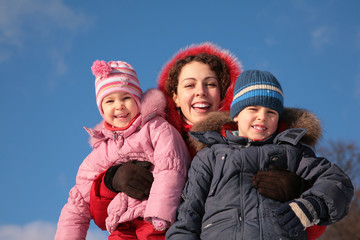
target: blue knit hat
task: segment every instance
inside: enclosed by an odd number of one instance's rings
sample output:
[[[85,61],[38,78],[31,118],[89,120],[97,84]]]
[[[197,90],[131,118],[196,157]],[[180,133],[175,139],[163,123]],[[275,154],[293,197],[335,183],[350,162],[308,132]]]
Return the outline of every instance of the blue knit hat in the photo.
[[[284,99],[282,89],[280,84],[276,78],[271,73],[266,71],[252,70],[248,70],[241,73],[235,84],[233,101],[232,101],[230,114],[232,119],[238,115],[240,111],[249,106],[261,106],[266,107],[272,109],[276,111],[281,115],[283,111],[283,105]]]

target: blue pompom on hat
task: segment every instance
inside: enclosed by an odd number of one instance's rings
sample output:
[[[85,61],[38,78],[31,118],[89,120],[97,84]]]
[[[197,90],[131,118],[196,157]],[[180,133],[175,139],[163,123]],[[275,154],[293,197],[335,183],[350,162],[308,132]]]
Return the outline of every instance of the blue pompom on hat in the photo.
[[[243,109],[249,106],[261,106],[269,108],[274,110],[278,112],[281,117],[283,110],[284,97],[281,86],[278,81],[272,73],[266,71],[254,70],[248,70],[241,73],[235,84],[233,101],[232,102],[230,112],[232,119],[238,115]]]

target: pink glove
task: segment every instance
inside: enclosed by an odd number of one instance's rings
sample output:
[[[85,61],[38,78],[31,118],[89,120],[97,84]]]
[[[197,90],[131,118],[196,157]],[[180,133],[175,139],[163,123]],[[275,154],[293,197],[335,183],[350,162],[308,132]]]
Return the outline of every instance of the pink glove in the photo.
[[[159,218],[153,217],[152,219],[152,223],[154,227],[155,230],[158,231],[164,231],[168,228],[169,224],[170,223],[164,220]]]

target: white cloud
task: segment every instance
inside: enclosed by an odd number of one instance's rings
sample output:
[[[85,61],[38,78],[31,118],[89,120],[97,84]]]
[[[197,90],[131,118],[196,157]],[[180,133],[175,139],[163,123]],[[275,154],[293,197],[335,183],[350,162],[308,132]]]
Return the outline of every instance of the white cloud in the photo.
[[[16,0],[8,1],[0,0],[0,44],[2,49],[9,49],[9,47],[22,48],[27,42],[31,42],[39,38],[49,38],[49,36],[56,36],[59,32],[66,33],[73,33],[77,34],[80,31],[88,28],[91,23],[91,21],[89,17],[72,9],[63,2],[63,0]],[[0,62],[8,59],[9,57],[0,59]],[[0,49],[0,53],[5,50]]]
[[[4,225],[0,226],[0,240],[24,240],[22,239],[31,240],[48,240],[53,239],[56,231],[56,225],[51,223],[38,221],[35,221],[22,226],[16,225]],[[107,239],[107,233],[90,229],[88,232],[86,240],[90,240]]]
[[[312,39],[312,45],[317,52],[321,51],[324,47],[331,44],[332,42],[332,38],[334,31],[334,29],[326,26],[321,26],[314,30],[311,35]]]
[[[89,21],[85,15],[76,12],[67,6],[60,0],[15,0],[11,1],[0,1],[0,42],[19,46],[23,44],[22,38],[33,31],[37,33],[44,34],[50,31],[55,31],[61,29],[71,31],[80,29],[86,26]]]
[[[52,63],[53,68],[52,73],[51,72],[52,76],[47,79],[47,89],[51,90],[56,88],[59,83],[57,77],[58,76],[64,75],[66,74],[68,70],[68,66],[66,63],[66,57],[65,55],[69,53],[71,47],[67,44],[63,45],[61,49],[57,49],[55,48],[49,49],[49,57],[53,64]]]

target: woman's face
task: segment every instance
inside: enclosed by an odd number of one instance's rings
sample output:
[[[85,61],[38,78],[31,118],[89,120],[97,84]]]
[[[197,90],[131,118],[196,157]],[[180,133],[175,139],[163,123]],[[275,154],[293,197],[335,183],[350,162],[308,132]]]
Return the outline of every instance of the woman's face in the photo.
[[[220,90],[218,78],[208,65],[197,61],[193,61],[184,66],[181,71],[178,78],[177,93],[173,93],[173,99],[177,107],[181,109],[187,123],[188,124],[192,125],[204,119],[210,112],[218,110],[220,105]]]

